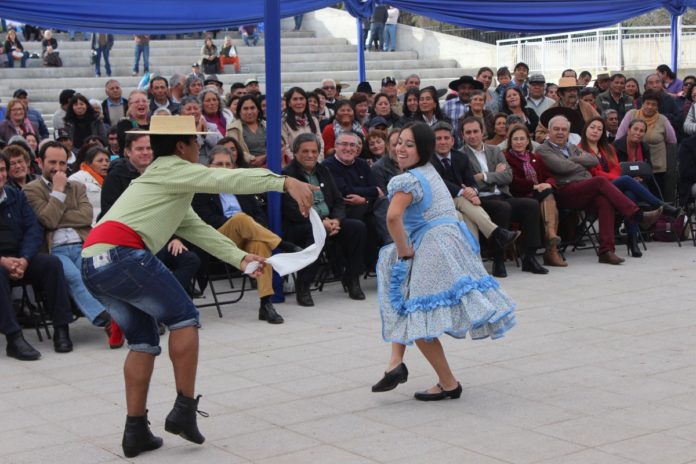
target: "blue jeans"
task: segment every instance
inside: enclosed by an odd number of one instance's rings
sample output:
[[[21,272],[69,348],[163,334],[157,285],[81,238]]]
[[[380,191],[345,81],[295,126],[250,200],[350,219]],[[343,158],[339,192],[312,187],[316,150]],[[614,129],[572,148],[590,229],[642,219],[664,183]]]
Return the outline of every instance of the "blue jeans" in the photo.
[[[83,259],[82,268],[82,275],[87,287],[94,296],[101,301],[125,334],[130,350],[156,355],[160,354],[158,321],[167,325],[171,331],[190,326],[199,327],[199,312],[186,292],[168,269],[150,251],[118,246],[93,257]]]
[[[259,40],[260,36],[258,31],[256,31],[251,35],[242,35],[243,40],[246,46],[251,46],[252,44],[249,42],[253,42],[253,47],[254,46],[256,46]]]
[[[149,45],[136,44],[134,48],[134,59],[133,72],[138,73],[139,71],[139,65],[140,57],[142,54],[143,60],[143,70],[145,73],[149,72]]]
[[[644,186],[642,184],[631,177],[623,175],[612,181],[613,184],[627,197],[636,203],[641,202],[647,203],[651,206],[658,207],[662,205],[662,201],[655,196]],[[639,233],[639,226],[634,222],[632,223],[627,220],[625,222],[628,233]]]
[[[372,49],[372,45],[374,42],[374,50],[381,50],[383,40],[384,30],[384,23],[374,23],[374,22],[370,24],[370,30],[368,38],[367,48]]]
[[[300,30],[302,25],[303,19],[304,14],[294,15],[294,22],[295,26],[294,30],[298,31]]]
[[[68,292],[80,310],[89,320],[94,325],[103,325],[103,321],[98,320],[97,316],[105,310],[104,306],[91,295],[85,286],[81,273],[82,261],[81,255],[82,243],[78,244],[59,246],[51,249],[51,254],[60,260],[68,287]]]
[[[14,63],[16,60],[12,54],[13,53],[7,53],[6,52],[7,58],[8,67],[13,68],[14,68]],[[29,53],[27,52],[23,52],[22,59],[21,57],[20,64],[21,68],[26,68],[26,63],[29,57]]]
[[[396,31],[397,27],[396,24],[386,24],[385,26],[383,44],[383,51],[394,51],[396,43],[395,38],[396,40]]]
[[[104,66],[107,76],[111,76],[111,66],[109,60],[109,54],[110,50],[108,48],[104,48],[98,47],[96,51],[95,72],[97,76],[101,76],[101,72],[100,67],[102,54],[104,58]]]

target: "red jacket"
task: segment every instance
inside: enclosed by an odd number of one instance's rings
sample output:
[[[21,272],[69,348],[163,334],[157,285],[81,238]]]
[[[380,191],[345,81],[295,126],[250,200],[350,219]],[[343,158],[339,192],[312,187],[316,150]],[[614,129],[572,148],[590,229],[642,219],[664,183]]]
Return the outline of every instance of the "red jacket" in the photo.
[[[513,179],[509,187],[513,196],[518,197],[531,197],[534,191],[533,187],[534,183],[526,178],[525,175],[522,161],[506,150],[505,156],[512,170],[513,175]],[[547,183],[556,188],[556,180],[540,156],[535,153],[530,153],[531,163],[536,172],[538,183]]]
[[[608,167],[608,171],[604,169],[603,164],[601,160],[595,167],[589,169],[589,171],[593,177],[604,177],[611,181],[616,179],[621,176],[621,168],[618,160],[614,152],[614,162],[612,163],[609,158],[603,155],[606,160],[606,163]],[[597,156],[595,153],[589,152],[593,154]]]

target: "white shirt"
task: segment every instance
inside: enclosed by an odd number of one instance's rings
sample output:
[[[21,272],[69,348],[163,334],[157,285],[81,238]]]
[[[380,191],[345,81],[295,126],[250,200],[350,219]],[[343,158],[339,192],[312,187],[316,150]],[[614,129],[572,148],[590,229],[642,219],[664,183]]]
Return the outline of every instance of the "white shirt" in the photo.
[[[484,182],[487,182],[487,174],[490,170],[488,166],[484,148],[483,143],[480,151],[470,146],[468,147],[471,149],[480,165],[483,176]],[[479,196],[482,197],[502,194],[496,185],[493,192],[479,192]]]

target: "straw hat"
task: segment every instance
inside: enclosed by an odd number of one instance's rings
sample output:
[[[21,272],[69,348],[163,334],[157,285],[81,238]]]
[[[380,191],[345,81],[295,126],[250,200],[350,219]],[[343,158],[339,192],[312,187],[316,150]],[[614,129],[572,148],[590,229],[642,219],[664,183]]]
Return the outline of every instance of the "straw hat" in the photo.
[[[132,133],[152,135],[204,135],[211,134],[211,132],[201,132],[196,130],[195,118],[191,115],[183,116],[155,115],[150,120],[149,130],[145,131],[140,130],[134,131],[126,131],[126,133]]]
[[[558,88],[559,90],[566,89],[579,89],[583,87],[584,86],[579,86],[576,79],[572,77],[561,77],[559,80],[558,84]]]

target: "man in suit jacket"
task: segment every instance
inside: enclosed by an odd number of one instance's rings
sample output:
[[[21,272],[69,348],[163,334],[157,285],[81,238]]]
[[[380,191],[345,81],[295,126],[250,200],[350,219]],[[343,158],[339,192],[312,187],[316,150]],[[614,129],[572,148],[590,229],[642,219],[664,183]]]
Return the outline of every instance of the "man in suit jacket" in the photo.
[[[536,274],[545,274],[549,271],[540,265],[535,258],[536,250],[541,246],[540,233],[540,209],[539,204],[536,200],[528,198],[512,198],[508,187],[512,180],[512,171],[500,149],[483,143],[483,123],[475,117],[468,117],[462,123],[462,135],[465,142],[463,151],[468,158],[473,172],[482,206],[488,213],[496,224],[508,228],[511,220],[520,224],[525,237],[522,270]],[[499,250],[495,250],[493,275],[502,277],[506,276],[503,253]]]
[[[574,145],[567,143],[570,130],[570,122],[563,116],[555,116],[549,122],[549,138],[536,151],[556,179],[558,189],[554,194],[559,208],[574,209],[591,209],[597,213],[599,224],[599,262],[609,264],[617,265],[625,261],[615,254],[614,222],[617,211],[627,219],[640,223],[642,227],[648,227],[656,222],[662,209],[643,213],[634,202],[629,199],[605,177],[593,177],[587,169],[599,164],[596,156],[584,152]]]
[[[318,162],[320,142],[315,135],[306,133],[298,136],[293,143],[294,160],[283,170],[283,174],[320,187],[320,191],[315,191],[313,208],[320,216],[327,233],[327,243],[335,242],[342,253],[345,267],[342,273],[342,283],[347,290],[351,299],[359,300],[366,299],[358,281],[363,269],[367,234],[365,223],[359,220],[346,217],[344,200],[328,168]],[[282,206],[284,235],[287,239],[304,248],[314,242],[309,219],[301,215],[296,201],[284,193]],[[317,262],[298,272],[296,284],[296,295],[298,304],[302,306],[314,306],[309,287],[317,272]]]
[[[438,122],[432,127],[436,140],[436,153],[432,158],[431,162],[445,183],[453,198],[455,206],[461,217],[465,221],[473,236],[478,239],[479,230],[486,238],[492,238],[496,247],[502,250],[516,239],[520,235],[520,231],[514,232],[498,226],[493,222],[488,214],[482,207],[468,158],[463,153],[452,150],[455,142],[452,126],[445,122]]]
[[[272,256],[272,250],[278,247],[287,252],[300,251],[299,247],[287,242],[283,242],[281,238],[266,228],[262,210],[254,195],[237,195],[225,193],[223,194],[196,194],[192,202],[193,209],[204,221],[232,240],[240,248],[249,253],[266,258]],[[266,264],[262,276],[257,279],[257,289],[260,300],[259,319],[272,324],[279,324],[285,321],[276,311],[271,301],[271,297],[274,293],[272,267]],[[231,150],[223,146],[217,146],[211,149],[209,167],[232,169],[236,168]]]

